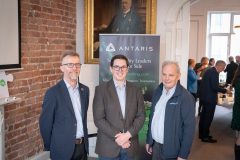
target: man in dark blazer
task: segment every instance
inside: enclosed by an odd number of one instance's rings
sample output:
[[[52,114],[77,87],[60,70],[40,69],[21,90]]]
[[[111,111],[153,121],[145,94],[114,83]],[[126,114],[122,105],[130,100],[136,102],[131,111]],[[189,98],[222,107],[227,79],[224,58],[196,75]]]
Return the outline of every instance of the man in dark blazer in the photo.
[[[63,79],[54,86],[47,90],[44,99],[42,107],[42,111],[39,122],[40,126],[40,131],[43,139],[44,147],[45,151],[50,151],[50,158],[53,160],[87,160],[88,148],[88,142],[87,119],[87,113],[89,101],[89,88],[86,86],[78,82],[78,79],[81,65],[79,55],[73,51],[66,51],[62,57],[62,63],[60,68],[63,73]]]
[[[126,81],[126,77],[128,70],[129,63],[127,58],[123,55],[116,55],[111,59],[110,66],[110,70],[113,76],[113,79],[100,85],[96,87],[95,92],[93,103],[93,109],[94,123],[98,129],[97,138],[96,148],[96,152],[99,156],[99,160],[131,160],[136,159],[135,155],[138,155],[138,150],[139,146],[138,141],[138,133],[142,127],[145,119],[144,104],[143,96],[140,90],[130,82]]]
[[[209,131],[210,126],[213,119],[216,106],[217,102],[217,96],[218,92],[225,93],[227,92],[230,93],[230,91],[219,87],[219,73],[223,71],[226,65],[225,61],[220,60],[218,62],[217,60],[215,67],[212,67],[207,70],[206,71],[201,82],[200,89],[200,99],[203,105],[203,107],[202,111],[200,115],[199,126],[199,137],[202,141],[203,142],[213,143],[218,142],[210,136]]]
[[[227,73],[226,84],[227,85],[232,83],[232,80],[234,76],[236,69],[237,71],[238,64],[234,62],[234,59],[231,55],[229,58],[229,63],[226,67],[224,71],[225,72]]]

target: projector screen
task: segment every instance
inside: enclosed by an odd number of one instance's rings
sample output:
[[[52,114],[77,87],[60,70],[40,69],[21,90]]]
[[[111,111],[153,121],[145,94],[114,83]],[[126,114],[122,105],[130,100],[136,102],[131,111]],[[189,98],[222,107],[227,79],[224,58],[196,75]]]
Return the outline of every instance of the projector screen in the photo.
[[[20,0],[0,0],[0,70],[3,69],[21,68],[21,63],[20,34],[20,23],[21,25],[20,16]]]

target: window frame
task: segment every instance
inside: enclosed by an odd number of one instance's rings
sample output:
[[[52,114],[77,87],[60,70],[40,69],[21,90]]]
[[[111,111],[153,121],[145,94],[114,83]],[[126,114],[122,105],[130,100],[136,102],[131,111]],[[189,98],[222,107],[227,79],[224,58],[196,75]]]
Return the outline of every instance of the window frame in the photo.
[[[232,34],[236,34],[233,32],[234,24],[234,16],[236,15],[240,15],[240,12],[234,12],[218,11],[211,11],[208,13],[208,17],[207,32],[207,42],[206,47],[207,45],[206,50],[206,54],[208,57],[212,57],[213,54],[211,53],[212,45],[212,37],[215,36],[227,36],[228,40],[226,41],[228,41],[227,48],[227,57],[231,56],[231,38]],[[230,31],[227,33],[210,33],[211,29],[211,20],[212,14],[227,14],[225,13],[230,14]],[[227,60],[226,58],[225,62]],[[215,58],[214,56],[213,58]]]

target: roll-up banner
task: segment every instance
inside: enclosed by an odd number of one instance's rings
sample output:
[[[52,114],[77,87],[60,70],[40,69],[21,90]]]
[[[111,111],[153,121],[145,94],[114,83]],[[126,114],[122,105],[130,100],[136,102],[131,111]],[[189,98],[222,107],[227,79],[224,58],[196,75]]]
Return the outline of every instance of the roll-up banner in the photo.
[[[148,127],[148,118],[150,111],[151,104],[151,100],[154,89],[158,86],[159,82],[159,66],[160,58],[159,60],[160,48],[160,35],[135,34],[100,34],[100,47],[99,52],[100,56],[99,60],[100,64],[99,69],[99,79],[100,83],[108,81],[113,78],[109,69],[111,59],[114,55],[121,54],[125,55],[129,61],[129,71],[127,76],[127,80],[136,84],[141,90],[143,94],[145,103],[146,119],[143,127],[139,134],[139,138],[142,148],[143,152],[147,152],[143,150],[145,147],[146,134]],[[143,155],[142,158],[147,159],[148,158]]]

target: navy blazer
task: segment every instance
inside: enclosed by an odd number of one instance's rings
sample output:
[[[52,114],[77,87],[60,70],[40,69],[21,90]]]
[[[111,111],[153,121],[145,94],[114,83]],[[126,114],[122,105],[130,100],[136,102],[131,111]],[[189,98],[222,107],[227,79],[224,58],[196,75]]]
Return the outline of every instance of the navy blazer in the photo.
[[[40,131],[43,139],[44,147],[46,151],[50,151],[50,156],[52,160],[69,160],[73,154],[75,145],[76,135],[77,123],[73,107],[69,93],[65,82],[62,80],[54,86],[47,90],[44,99],[42,107],[42,111],[40,117],[39,123],[40,127]],[[88,154],[88,141],[87,118],[87,113],[89,101],[89,88],[83,84],[79,83],[79,89],[81,104],[82,117],[84,136],[84,140],[85,148]]]
[[[201,81],[199,93],[200,93],[200,100],[204,103],[213,104],[217,104],[217,92],[226,93],[226,89],[220,88],[219,85],[219,74],[216,69],[215,67],[210,67],[212,68],[207,69],[204,75],[202,80]]]

